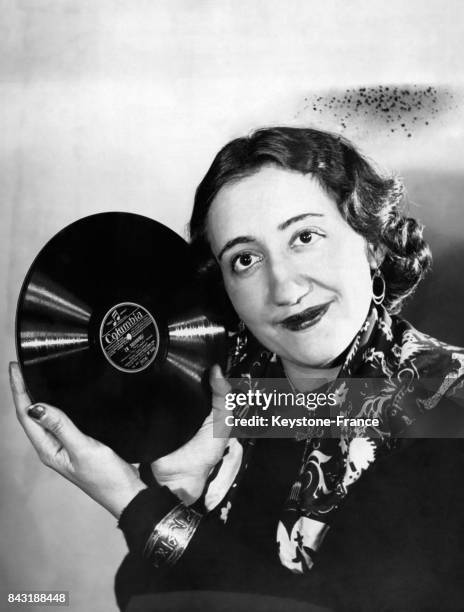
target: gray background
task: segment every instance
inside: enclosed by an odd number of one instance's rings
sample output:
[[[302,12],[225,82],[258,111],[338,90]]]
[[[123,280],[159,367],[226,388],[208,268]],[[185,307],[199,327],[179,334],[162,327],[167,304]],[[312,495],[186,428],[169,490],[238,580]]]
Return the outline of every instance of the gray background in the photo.
[[[15,307],[20,285],[35,255],[52,235],[75,219],[97,211],[124,210],[152,216],[183,234],[195,187],[216,151],[228,140],[252,128],[276,123],[336,128],[331,117],[302,112],[305,95],[332,88],[395,83],[450,85],[458,92],[464,77],[462,66],[464,3],[457,0],[361,0],[316,2],[305,0],[173,0],[156,2],[120,0],[3,0],[0,4],[0,191],[1,197],[0,270],[3,295],[0,306],[3,341],[0,348],[1,514],[1,579],[4,590],[69,589],[72,610],[102,612],[116,609],[112,591],[113,575],[126,548],[111,516],[67,482],[40,464],[15,419],[7,382],[7,362],[15,357],[13,334]],[[383,126],[368,129],[360,123],[348,125],[346,135],[353,138],[370,157],[404,177],[410,193],[412,213],[424,220],[435,255],[435,271],[407,309],[408,316],[422,329],[457,344],[464,344],[463,303],[463,137],[462,104],[458,104],[408,139],[402,134],[391,135]]]

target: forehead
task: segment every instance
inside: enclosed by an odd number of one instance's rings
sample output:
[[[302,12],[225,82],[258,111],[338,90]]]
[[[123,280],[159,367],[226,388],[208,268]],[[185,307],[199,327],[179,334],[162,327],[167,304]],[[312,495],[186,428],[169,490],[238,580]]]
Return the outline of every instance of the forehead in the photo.
[[[214,198],[208,216],[208,236],[213,248],[228,240],[241,235],[250,235],[255,236],[273,229],[291,217],[307,213],[321,214],[325,217],[338,217],[342,220],[341,216],[336,205],[315,179],[308,175],[273,166],[262,168],[254,174],[225,185]]]

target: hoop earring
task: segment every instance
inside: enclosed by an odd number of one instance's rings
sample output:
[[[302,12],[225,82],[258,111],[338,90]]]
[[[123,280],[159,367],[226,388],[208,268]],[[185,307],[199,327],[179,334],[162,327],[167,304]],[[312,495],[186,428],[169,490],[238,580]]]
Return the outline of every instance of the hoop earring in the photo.
[[[378,267],[372,277],[372,296],[373,302],[377,305],[381,305],[385,299],[386,289],[386,283],[383,274]],[[375,293],[375,284],[377,278],[382,284],[382,291],[378,294]]]

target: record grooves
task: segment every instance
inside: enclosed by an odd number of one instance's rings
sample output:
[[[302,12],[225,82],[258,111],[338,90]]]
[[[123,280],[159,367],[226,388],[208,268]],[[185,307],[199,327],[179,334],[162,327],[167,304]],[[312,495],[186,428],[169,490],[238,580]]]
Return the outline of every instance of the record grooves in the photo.
[[[100,213],[76,221],[55,235],[39,253],[27,274],[19,296],[16,321],[16,337],[18,358],[31,399],[52,404],[64,410],[81,430],[110,446],[125,459],[132,462],[150,461],[177,448],[194,434],[210,409],[208,374],[213,363],[226,364],[226,334],[223,324],[213,317],[206,306],[207,300],[193,277],[187,243],[170,229],[152,219],[129,213]]]

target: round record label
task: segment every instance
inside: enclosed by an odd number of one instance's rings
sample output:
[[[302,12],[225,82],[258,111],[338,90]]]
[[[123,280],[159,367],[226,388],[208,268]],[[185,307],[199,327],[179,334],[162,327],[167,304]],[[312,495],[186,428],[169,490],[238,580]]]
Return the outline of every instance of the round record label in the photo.
[[[154,360],[158,351],[159,343],[159,332],[155,321],[151,314],[142,306],[131,302],[124,302],[114,306],[105,314],[100,327],[100,342],[103,353],[112,366],[123,372],[132,373],[140,372],[148,367]]]

